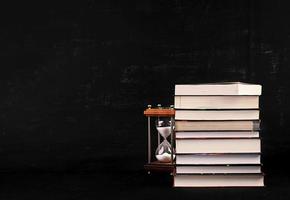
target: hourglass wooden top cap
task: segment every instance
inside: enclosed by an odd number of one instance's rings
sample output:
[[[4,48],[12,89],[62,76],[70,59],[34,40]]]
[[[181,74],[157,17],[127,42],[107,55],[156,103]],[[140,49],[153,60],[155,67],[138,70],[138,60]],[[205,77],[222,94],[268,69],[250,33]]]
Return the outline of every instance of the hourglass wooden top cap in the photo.
[[[172,108],[148,108],[144,111],[144,115],[148,117],[168,117],[175,116],[175,110]]]

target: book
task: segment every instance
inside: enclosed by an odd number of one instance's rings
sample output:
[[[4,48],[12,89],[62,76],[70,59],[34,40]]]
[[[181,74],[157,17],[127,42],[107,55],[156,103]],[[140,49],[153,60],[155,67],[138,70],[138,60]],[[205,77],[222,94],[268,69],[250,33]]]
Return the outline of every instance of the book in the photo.
[[[202,174],[204,175],[196,174],[178,174],[174,176],[174,187],[243,187],[251,187],[264,186],[264,179],[263,174],[214,174],[216,175],[210,174]]]
[[[249,154],[239,153],[241,154],[206,154],[200,153],[202,154],[176,154],[176,164],[179,165],[225,165],[230,164],[228,165],[254,164],[260,164],[261,158],[259,153]]]
[[[234,139],[227,139],[223,138],[221,139],[176,139],[176,154],[180,153],[184,154],[189,153],[189,154],[200,153],[260,153],[261,147],[261,142],[259,138],[254,138],[248,139],[244,138]]]
[[[257,131],[193,131],[191,132],[177,132],[176,131],[175,136],[177,139],[180,139],[185,138],[183,139],[190,138],[258,138],[259,136],[259,132]]]
[[[259,110],[176,110],[175,115],[175,120],[258,120],[259,118]]]
[[[175,109],[258,109],[259,107],[259,96],[175,96],[174,99],[174,105]]]
[[[177,165],[176,168],[176,174],[217,174],[234,173],[238,173],[242,174],[247,173],[261,173],[261,167],[260,165],[256,165],[236,166],[192,166],[181,166]]]
[[[244,131],[259,130],[260,128],[260,121],[258,120],[252,120],[238,121],[240,120],[232,121],[227,121],[223,120],[215,121],[192,121],[184,120],[182,121],[175,121],[175,131],[236,131],[234,130],[240,131]]]
[[[223,83],[219,83],[203,84],[183,85],[175,85],[175,95],[226,95],[254,95],[258,96],[261,95],[261,85],[255,84],[251,84],[239,82],[227,82]]]

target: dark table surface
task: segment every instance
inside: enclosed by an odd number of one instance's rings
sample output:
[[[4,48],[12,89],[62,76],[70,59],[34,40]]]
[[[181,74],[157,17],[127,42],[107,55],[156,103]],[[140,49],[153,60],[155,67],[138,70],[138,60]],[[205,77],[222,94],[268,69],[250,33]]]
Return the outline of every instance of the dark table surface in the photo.
[[[265,178],[266,187],[262,188],[172,188],[172,177],[167,174],[154,174],[148,175],[142,168],[143,166],[140,160],[134,157],[122,157],[107,156],[97,160],[89,162],[76,169],[64,171],[28,171],[1,172],[0,199],[69,199],[164,199],[257,199],[290,199],[290,193],[289,175],[286,168],[285,169],[274,167],[270,170],[269,165]]]

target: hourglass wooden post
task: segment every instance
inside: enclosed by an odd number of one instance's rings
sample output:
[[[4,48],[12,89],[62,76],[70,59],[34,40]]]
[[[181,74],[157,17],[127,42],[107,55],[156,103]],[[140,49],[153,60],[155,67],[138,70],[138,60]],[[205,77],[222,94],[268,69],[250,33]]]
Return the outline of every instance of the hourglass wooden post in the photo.
[[[157,171],[168,172],[172,173],[174,169],[174,157],[175,159],[174,150],[174,136],[175,138],[174,129],[174,121],[175,111],[172,105],[170,108],[162,108],[161,105],[158,105],[158,108],[152,108],[149,104],[148,107],[144,112],[144,114],[147,118],[147,137],[148,141],[147,152],[148,153],[147,164],[144,165],[145,170],[150,174],[151,171]],[[164,117],[170,119],[169,124],[171,126],[163,127],[165,128],[169,128],[166,130],[170,130],[170,146],[166,139],[166,135],[163,142],[167,142],[168,146],[167,150],[169,147],[170,149],[171,156],[166,158],[170,160],[169,161],[161,162],[160,161],[156,159],[152,162],[152,147],[151,122],[151,118],[156,118],[158,119],[163,117],[164,119]],[[160,136],[158,131],[158,140],[157,144],[160,145]]]

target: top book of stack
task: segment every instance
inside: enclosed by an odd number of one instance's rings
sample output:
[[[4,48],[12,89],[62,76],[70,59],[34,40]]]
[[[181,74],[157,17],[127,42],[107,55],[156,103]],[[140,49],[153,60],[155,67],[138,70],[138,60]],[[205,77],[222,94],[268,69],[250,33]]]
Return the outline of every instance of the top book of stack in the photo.
[[[255,84],[251,84],[239,82],[227,82],[223,83],[214,83],[206,84],[184,85],[175,85],[175,96],[191,96],[195,95],[208,96],[213,96],[217,95],[221,96],[225,95],[240,96],[246,95],[244,96],[260,96],[261,94],[261,85]]]

